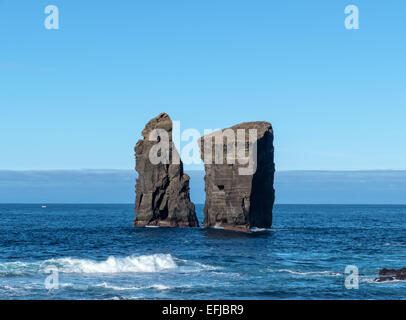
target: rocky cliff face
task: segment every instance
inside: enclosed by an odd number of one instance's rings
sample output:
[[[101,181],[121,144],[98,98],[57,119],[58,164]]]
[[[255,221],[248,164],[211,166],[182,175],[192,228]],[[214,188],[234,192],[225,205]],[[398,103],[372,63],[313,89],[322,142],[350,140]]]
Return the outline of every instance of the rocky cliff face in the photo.
[[[251,228],[270,228],[272,224],[272,210],[274,202],[274,160],[273,131],[270,123],[264,122],[247,122],[225,129],[216,132],[201,138],[199,142],[202,158],[205,163],[205,186],[206,198],[204,212],[204,227],[216,227],[239,231],[249,232]],[[243,164],[241,154],[248,155],[251,149],[251,170],[247,170],[247,164]],[[249,129],[255,129],[257,133],[249,138]],[[239,132],[245,132],[245,136],[239,136]],[[232,152],[227,151],[234,149],[234,157]],[[242,151],[238,157],[238,150]],[[231,139],[234,134],[235,140]],[[226,137],[230,137],[229,141]]]
[[[154,226],[177,227],[198,227],[199,225],[196,217],[194,204],[190,201],[189,180],[189,176],[183,173],[183,165],[172,141],[172,122],[170,118],[167,114],[163,113],[157,117],[149,121],[142,133],[144,139],[138,141],[135,147],[136,169],[138,173],[138,177],[136,183],[136,197],[135,210],[136,214],[134,222],[134,226]],[[155,129],[164,130],[167,134],[169,144],[164,144],[165,136],[154,136]],[[151,162],[151,154],[167,160],[160,163],[155,163]],[[157,141],[150,141],[151,136]],[[157,149],[158,143],[162,146]]]

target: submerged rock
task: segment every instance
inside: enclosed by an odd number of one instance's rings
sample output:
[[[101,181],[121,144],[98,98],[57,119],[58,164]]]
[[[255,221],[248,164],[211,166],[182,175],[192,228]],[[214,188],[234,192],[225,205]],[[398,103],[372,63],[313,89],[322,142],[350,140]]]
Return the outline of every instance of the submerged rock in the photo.
[[[228,229],[238,231],[248,232],[253,228],[270,228],[272,224],[272,212],[274,201],[274,190],[273,186],[275,169],[274,162],[273,132],[271,124],[267,122],[246,122],[234,126],[228,129],[224,129],[202,137],[199,141],[201,156],[205,164],[205,186],[206,198],[204,210],[204,226]]]
[[[406,268],[398,269],[399,270],[393,269],[387,269],[385,268],[379,271],[379,273],[380,277],[375,279],[375,281],[380,282],[398,280],[406,280]]]
[[[195,205],[190,201],[189,176],[183,172],[183,164],[175,147],[172,140],[172,122],[170,118],[167,114],[163,113],[149,121],[142,132],[144,139],[139,140],[135,146],[136,168],[138,175],[136,183],[135,226],[154,226],[177,227],[198,227],[199,225],[195,211]],[[160,158],[164,160],[158,163],[150,156],[155,154],[155,158]],[[166,145],[164,138],[168,138]]]

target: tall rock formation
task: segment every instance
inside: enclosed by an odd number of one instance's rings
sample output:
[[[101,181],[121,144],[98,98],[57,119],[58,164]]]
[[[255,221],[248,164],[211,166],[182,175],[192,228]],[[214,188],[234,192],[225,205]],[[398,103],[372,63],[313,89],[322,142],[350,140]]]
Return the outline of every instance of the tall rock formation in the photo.
[[[274,162],[273,131],[270,122],[246,122],[234,126],[228,129],[224,129],[202,137],[199,142],[202,159],[205,163],[205,186],[206,198],[204,210],[204,227],[217,227],[231,230],[248,232],[253,228],[270,228],[272,224],[272,210],[275,198],[273,185],[275,168]],[[251,149],[251,170],[246,170],[247,164],[242,163],[243,155],[248,156]],[[250,138],[250,128],[252,133]],[[241,135],[242,131],[246,135]]]
[[[169,116],[162,112],[160,115],[149,121],[142,132],[143,139],[139,140],[135,146],[136,168],[138,175],[136,183],[135,226],[153,226],[176,227],[197,227],[199,226],[195,211],[195,205],[190,201],[189,176],[183,172],[183,164],[175,147],[172,140],[172,122]],[[168,160],[158,163],[151,159],[151,154]],[[167,142],[165,145],[165,131],[167,134]]]

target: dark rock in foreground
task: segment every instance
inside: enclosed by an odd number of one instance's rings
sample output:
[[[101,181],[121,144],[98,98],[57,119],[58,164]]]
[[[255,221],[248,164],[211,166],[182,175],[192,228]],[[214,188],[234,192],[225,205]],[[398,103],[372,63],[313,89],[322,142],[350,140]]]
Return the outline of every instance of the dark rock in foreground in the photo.
[[[153,226],[176,227],[197,227],[199,226],[195,211],[195,205],[190,201],[189,176],[183,173],[183,163],[181,162],[172,140],[172,122],[170,118],[167,114],[163,113],[157,117],[148,122],[142,133],[144,139],[138,141],[135,147],[136,169],[138,173],[138,177],[136,183],[136,197],[135,210],[136,214],[134,222],[134,226]],[[150,159],[151,148],[161,141],[161,137],[157,138],[157,141],[149,141],[150,133],[155,129],[164,129],[169,135],[169,145],[157,154],[162,155],[167,154],[169,160],[168,163],[163,163],[153,164]]]
[[[270,228],[272,224],[272,210],[274,202],[274,190],[273,186],[275,169],[274,164],[273,132],[271,124],[267,122],[249,122],[236,125],[228,129],[224,129],[202,137],[199,141],[201,156],[205,164],[205,186],[206,198],[204,210],[204,226],[221,228],[238,231],[248,232],[253,228]],[[248,156],[250,148],[257,159],[256,165],[251,173],[244,172],[244,168],[247,168],[247,164],[242,164],[237,159],[239,146]],[[235,152],[234,164],[228,161],[227,147],[232,149],[234,144]],[[249,129],[255,129],[257,133],[252,141],[249,140]],[[245,137],[239,139],[237,129],[245,131]],[[218,161],[221,157],[216,154],[216,150],[223,150],[222,163]],[[235,134],[235,140],[228,141],[224,136],[231,135]],[[252,149],[255,144],[256,148]]]
[[[406,268],[398,269],[399,270],[393,269],[389,269],[383,268],[385,269],[380,270],[379,274],[380,276],[379,278],[375,279],[375,281],[380,282],[398,280],[406,280]]]

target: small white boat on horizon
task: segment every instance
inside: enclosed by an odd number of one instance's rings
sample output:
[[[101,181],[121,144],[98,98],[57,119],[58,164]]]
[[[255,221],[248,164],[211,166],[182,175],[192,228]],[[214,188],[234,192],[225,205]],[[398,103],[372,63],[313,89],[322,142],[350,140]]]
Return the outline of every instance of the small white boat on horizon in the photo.
[[[47,206],[46,205],[42,205],[41,208],[47,208]]]

